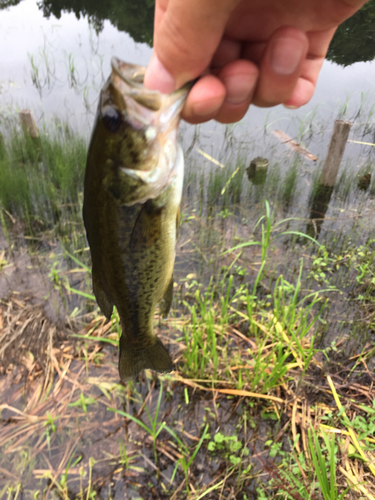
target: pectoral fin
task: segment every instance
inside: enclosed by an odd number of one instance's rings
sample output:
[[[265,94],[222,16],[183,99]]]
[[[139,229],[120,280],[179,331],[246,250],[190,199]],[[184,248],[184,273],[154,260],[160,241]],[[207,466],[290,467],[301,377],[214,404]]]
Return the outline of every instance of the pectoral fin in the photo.
[[[130,248],[134,251],[139,251],[150,248],[160,238],[161,232],[161,213],[164,208],[155,207],[152,200],[148,200],[143,206],[140,212],[133,229],[130,242]]]
[[[162,192],[168,180],[167,171],[156,168],[149,171],[135,170],[126,168],[119,166],[115,166],[111,160],[108,160],[108,165],[107,172],[102,182],[103,186],[106,190],[113,198],[116,204],[120,206],[131,206],[137,203],[144,203],[148,200],[157,198]]]
[[[109,300],[98,279],[94,270],[93,271],[92,275],[93,291],[95,296],[98,304],[102,312],[107,319],[110,320],[113,310],[113,303]]]
[[[167,318],[168,314],[170,310],[173,298],[173,276],[172,274],[171,280],[167,288],[162,300],[160,302],[159,306],[160,314],[161,314],[163,318]]]
[[[137,198],[136,194],[145,183],[141,178],[133,178],[123,173],[119,167],[114,167],[112,166],[103,180],[103,186],[112,197],[116,203],[120,206],[128,205],[137,201],[134,197]]]

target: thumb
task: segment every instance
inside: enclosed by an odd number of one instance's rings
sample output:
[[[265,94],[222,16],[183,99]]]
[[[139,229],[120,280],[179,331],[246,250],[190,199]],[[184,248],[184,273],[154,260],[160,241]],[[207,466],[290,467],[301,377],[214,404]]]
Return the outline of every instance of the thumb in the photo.
[[[146,87],[168,93],[180,87],[188,81],[197,77],[208,67],[221,39],[229,16],[240,0],[156,0],[154,36],[154,53],[146,72],[144,82]]]

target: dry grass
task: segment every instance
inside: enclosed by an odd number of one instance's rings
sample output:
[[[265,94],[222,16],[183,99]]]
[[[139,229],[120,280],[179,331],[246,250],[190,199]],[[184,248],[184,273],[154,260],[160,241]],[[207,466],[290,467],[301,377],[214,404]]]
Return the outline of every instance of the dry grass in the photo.
[[[63,334],[61,328],[59,329],[46,318],[43,308],[39,305],[34,305],[30,299],[25,298],[18,294],[12,294],[11,298],[1,300],[0,319],[1,342],[0,351],[0,356],[1,364],[0,369],[3,373],[8,368],[10,364],[22,364],[27,370],[30,376],[37,376],[40,368],[47,377],[50,370],[52,348],[55,342],[62,339]],[[60,332],[57,339],[57,331]]]

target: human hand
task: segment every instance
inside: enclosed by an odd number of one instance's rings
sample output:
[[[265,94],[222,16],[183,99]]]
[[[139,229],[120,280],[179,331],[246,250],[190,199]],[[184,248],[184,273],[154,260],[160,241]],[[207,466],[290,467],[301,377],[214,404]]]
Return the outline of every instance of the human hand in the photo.
[[[145,86],[168,93],[180,87],[185,83],[203,74],[190,91],[182,116],[191,123],[200,123],[213,119],[225,123],[238,121],[244,116],[250,104],[267,107],[282,103],[288,107],[297,108],[307,103],[314,94],[316,83],[330,42],[339,24],[356,12],[367,1],[361,0],[155,0],[154,53],[145,76]]]

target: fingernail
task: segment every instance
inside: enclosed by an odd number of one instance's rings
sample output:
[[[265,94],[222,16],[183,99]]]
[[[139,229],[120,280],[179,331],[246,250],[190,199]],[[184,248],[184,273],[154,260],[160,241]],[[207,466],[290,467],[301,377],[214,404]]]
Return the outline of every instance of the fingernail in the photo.
[[[152,90],[157,90],[163,93],[168,94],[174,91],[176,87],[175,81],[172,75],[169,73],[161,62],[156,54],[154,54],[147,68],[144,80],[144,86]]]
[[[240,104],[249,99],[253,91],[252,82],[253,84],[253,79],[250,80],[247,76],[243,75],[242,78],[240,74],[235,77],[231,78],[224,78],[223,81],[227,92],[225,100],[226,103],[235,105]]]
[[[284,107],[288,109],[295,110],[293,109],[298,109],[298,107],[296,106],[291,105],[283,104]]]
[[[274,43],[271,52],[270,62],[271,66],[275,72],[281,75],[288,75],[293,73],[297,68],[300,62],[304,49],[299,40],[292,38],[278,38]]]

